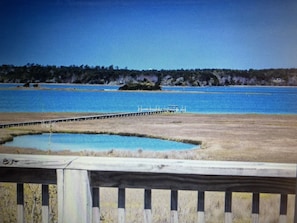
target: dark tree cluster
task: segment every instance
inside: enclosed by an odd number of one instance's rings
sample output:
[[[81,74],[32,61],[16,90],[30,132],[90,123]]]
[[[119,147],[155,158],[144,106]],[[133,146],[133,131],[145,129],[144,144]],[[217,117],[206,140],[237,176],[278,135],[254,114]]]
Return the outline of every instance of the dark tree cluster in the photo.
[[[51,66],[53,65],[44,66],[36,64],[28,64],[24,66],[4,65],[0,66],[0,83],[66,83],[89,84],[125,85],[135,83],[143,85],[137,87],[156,86],[160,85],[169,86],[218,86],[241,85],[266,85],[297,86],[297,69],[268,69],[256,70],[252,69],[248,70],[216,69],[189,69],[167,70],[131,70],[126,68],[122,69],[116,66],[111,65],[106,67],[104,66],[90,66],[86,65],[76,66]]]
[[[126,84],[120,87],[119,90],[161,90],[161,86],[157,84],[145,83],[130,83]]]

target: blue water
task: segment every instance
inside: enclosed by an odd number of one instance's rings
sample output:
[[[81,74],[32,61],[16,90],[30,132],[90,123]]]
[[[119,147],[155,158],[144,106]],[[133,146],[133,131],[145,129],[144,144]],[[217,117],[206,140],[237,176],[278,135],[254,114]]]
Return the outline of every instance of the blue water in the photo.
[[[16,89],[17,84],[0,84],[0,112],[133,112],[137,111],[138,106],[147,107],[165,107],[171,105],[186,106],[187,112],[196,113],[225,113],[244,114],[248,113],[269,114],[297,114],[297,87],[163,87],[163,92],[127,92],[117,91],[118,86],[88,85],[77,85],[41,84],[42,89],[38,90],[34,89]]]
[[[23,148],[32,148],[44,150],[49,150],[49,149],[53,151],[62,150],[81,151],[85,150],[92,151],[108,151],[113,149],[118,150],[123,150],[136,151],[140,150],[147,151],[158,151],[183,150],[187,150],[199,147],[199,146],[191,144],[172,141],[140,137],[122,136],[117,135],[95,134],[80,134],[58,133],[47,133],[39,135],[27,135],[14,137],[13,141],[5,143],[4,145],[9,146],[13,146]]]

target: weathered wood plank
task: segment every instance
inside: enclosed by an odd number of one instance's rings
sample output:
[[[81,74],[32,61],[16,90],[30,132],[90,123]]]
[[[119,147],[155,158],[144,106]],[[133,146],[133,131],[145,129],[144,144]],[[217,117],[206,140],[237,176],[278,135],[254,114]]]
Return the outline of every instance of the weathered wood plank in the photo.
[[[260,201],[260,197],[259,193],[253,193],[252,202],[252,223],[259,223],[259,213]]]
[[[118,191],[118,223],[125,223],[125,188],[119,188]]]
[[[22,168],[4,167],[0,167],[0,176],[1,182],[23,183],[27,183],[46,184],[56,184],[57,180],[56,170],[54,169],[50,169],[30,168]]]
[[[171,213],[170,211],[171,215],[171,221],[169,222],[174,223],[178,223],[178,191],[176,190],[171,190]]]
[[[198,221],[198,223],[205,223],[205,212],[204,214],[205,208],[205,192],[203,191],[198,191],[197,209]]]
[[[171,210],[173,211],[177,211],[178,209],[178,191],[176,190],[171,190]]]
[[[145,189],[144,192],[144,222],[146,223],[150,223],[152,222],[152,218],[151,203],[151,189]]]
[[[286,194],[281,194],[280,199],[280,212],[279,223],[286,223],[287,219],[287,209],[288,195]]]
[[[152,213],[151,209],[145,209],[144,212],[144,223],[151,223],[152,221]]]
[[[17,154],[19,155],[11,154],[0,154],[0,167],[9,167],[28,168],[32,168],[53,169],[63,169],[67,167],[71,162],[78,158],[78,157],[73,156],[69,156],[37,155],[23,155]]]
[[[64,189],[64,170],[62,169],[58,169],[56,170],[57,174],[57,190],[58,208],[58,212],[62,212],[64,208],[64,193],[63,195]],[[58,222],[63,222],[64,215],[62,213],[60,217],[60,215],[58,215]]]
[[[25,222],[24,215],[24,185],[22,184],[17,184],[17,223],[21,223]]]
[[[67,168],[80,169],[86,169],[96,171],[117,171],[149,173],[164,173],[187,174],[217,175],[240,176],[252,176],[267,177],[296,178],[296,164],[265,163],[249,162],[219,161],[184,160],[164,159],[120,158],[92,157],[80,157],[71,163]]]
[[[228,191],[226,192],[225,193],[225,212],[232,212],[232,192]]]
[[[279,223],[287,223],[287,216],[285,215],[280,215],[279,219]]]
[[[144,194],[144,209],[151,209],[151,190],[149,189],[145,189]]]
[[[42,185],[42,223],[48,223],[49,221],[49,189],[48,185]]]
[[[232,223],[232,192],[228,191],[226,192],[225,193],[225,223]]]
[[[265,177],[219,176],[211,176],[188,174],[170,174],[142,173],[120,172],[91,172],[92,186],[116,187],[139,188],[163,189],[186,190],[211,191],[222,191],[245,192],[256,192],[281,193],[294,194],[296,181],[294,178],[282,178],[280,181],[279,178]]]
[[[58,221],[61,223],[66,223],[70,222],[75,223],[88,222],[92,222],[92,203],[90,183],[89,176],[88,172],[84,170],[60,170],[57,172],[58,176],[58,208]]]
[[[164,159],[122,158],[92,157],[59,156],[35,155],[26,155],[0,154],[0,167],[13,167],[34,168],[57,169],[61,168],[86,170],[95,171],[122,171],[126,172],[153,173],[164,173],[206,175],[250,176],[267,177],[296,178],[296,164],[267,163],[247,162],[219,161],[184,160]]]
[[[99,195],[100,197],[100,192],[98,187],[94,187],[93,189],[92,187],[92,220],[93,222],[91,223],[100,223],[100,200]]]

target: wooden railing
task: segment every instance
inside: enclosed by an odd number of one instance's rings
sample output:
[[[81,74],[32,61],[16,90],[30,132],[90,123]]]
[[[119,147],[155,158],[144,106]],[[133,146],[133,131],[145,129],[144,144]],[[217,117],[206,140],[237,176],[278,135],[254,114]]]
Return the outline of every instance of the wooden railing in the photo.
[[[152,208],[151,189],[166,189],[171,190],[171,222],[178,223],[178,190],[193,190],[198,191],[197,218],[199,223],[204,221],[205,191],[225,191],[225,223],[232,222],[232,192],[246,192],[253,193],[252,206],[252,223],[259,222],[259,193],[274,193],[281,194],[280,205],[280,215],[279,222],[286,223],[287,205],[288,194],[296,194],[296,164],[242,162],[216,161],[153,159],[119,158],[61,156],[33,155],[22,155],[0,154],[0,182],[17,182],[18,222],[23,222],[23,205],[24,201],[23,194],[23,183],[38,183],[42,185],[43,222],[47,222],[48,216],[47,208],[48,204],[48,184],[57,184],[58,198],[58,222],[86,223],[93,222],[100,222],[99,197],[99,187],[118,187],[118,222],[125,222],[125,188],[144,188],[144,218],[138,222],[152,222]],[[297,223],[297,199],[295,195],[295,210],[294,223]]]

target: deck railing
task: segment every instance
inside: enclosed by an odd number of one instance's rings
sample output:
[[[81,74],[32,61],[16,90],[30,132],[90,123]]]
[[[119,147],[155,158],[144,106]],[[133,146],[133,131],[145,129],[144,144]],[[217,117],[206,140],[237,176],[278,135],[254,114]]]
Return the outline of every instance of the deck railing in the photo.
[[[253,193],[252,206],[252,223],[259,223],[259,193],[273,193],[280,194],[280,215],[279,222],[286,223],[287,205],[288,194],[296,194],[296,164],[290,164],[245,162],[182,160],[159,159],[90,157],[35,155],[22,155],[0,154],[0,182],[13,182],[17,184],[18,223],[24,221],[24,206],[23,183],[35,183],[42,184],[42,212],[43,222],[48,222],[48,184],[57,184],[58,202],[58,222],[86,223],[93,222],[100,222],[99,197],[99,187],[118,187],[118,222],[125,222],[125,188],[144,188],[144,218],[138,222],[152,222],[152,208],[151,189],[166,189],[171,190],[171,223],[178,223],[178,190],[193,190],[198,191],[197,213],[197,221],[201,223],[205,222],[204,210],[205,202],[205,191],[225,191],[225,223],[232,222],[232,192],[246,192]],[[294,223],[297,223],[297,199],[295,195],[295,210]]]

